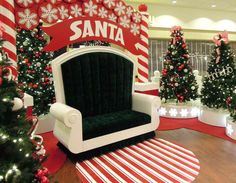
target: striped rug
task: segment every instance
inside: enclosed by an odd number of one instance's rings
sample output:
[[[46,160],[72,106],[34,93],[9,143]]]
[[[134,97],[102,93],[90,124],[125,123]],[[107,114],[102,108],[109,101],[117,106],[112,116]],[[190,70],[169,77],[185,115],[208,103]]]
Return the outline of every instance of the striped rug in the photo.
[[[76,167],[78,170],[78,175],[83,183],[103,183],[101,182],[110,183],[132,183],[130,182],[139,183],[153,183],[157,182],[164,183],[182,183],[193,182],[196,177],[199,173],[200,168],[198,160],[192,152],[184,148],[165,140],[158,138],[154,138],[143,142],[121,149],[115,151],[92,159],[77,163],[76,162]]]

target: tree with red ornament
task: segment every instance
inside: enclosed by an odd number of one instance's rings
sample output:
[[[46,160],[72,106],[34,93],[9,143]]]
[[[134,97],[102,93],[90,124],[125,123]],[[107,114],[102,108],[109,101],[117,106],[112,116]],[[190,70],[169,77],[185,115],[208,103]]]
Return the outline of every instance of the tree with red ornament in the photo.
[[[49,172],[47,168],[41,166],[42,161],[45,159],[44,155],[45,151],[42,145],[42,140],[39,141],[39,135],[37,139],[33,132],[32,124],[37,122],[34,120],[26,120],[25,115],[25,111],[23,106],[22,97],[17,86],[16,80],[14,78],[11,71],[11,65],[7,55],[4,51],[2,46],[4,41],[2,38],[2,35],[4,30],[0,23],[0,182],[3,183],[50,183],[48,178]]]
[[[44,33],[41,29],[41,24],[38,27],[32,30],[26,30],[19,28],[17,30],[17,47],[19,78],[18,76],[19,83],[19,87],[25,92],[34,97],[34,103],[33,114],[38,116],[42,114],[47,114],[49,110],[50,106],[54,100],[54,90],[52,76],[52,71],[50,63],[54,55],[50,52],[46,52],[42,51],[43,47],[47,44],[47,38]]]
[[[171,30],[171,39],[168,48],[168,50],[164,58],[164,67],[162,71],[162,76],[160,86],[161,86],[160,95],[161,99],[165,102],[173,100],[177,103],[181,103],[196,99],[198,96],[197,92],[198,86],[189,63],[189,55],[186,43],[183,37],[182,27],[178,26],[174,26]]]

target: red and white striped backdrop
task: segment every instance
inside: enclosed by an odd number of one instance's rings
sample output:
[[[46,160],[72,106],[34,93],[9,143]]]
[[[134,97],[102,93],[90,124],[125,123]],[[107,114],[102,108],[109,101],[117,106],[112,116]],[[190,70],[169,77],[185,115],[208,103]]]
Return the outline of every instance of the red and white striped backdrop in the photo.
[[[4,28],[5,28],[5,33],[4,31],[3,37],[6,41],[4,43],[3,48],[4,46],[4,51],[8,53],[9,58],[14,66],[16,66],[16,38],[15,25],[14,6],[14,1],[12,0],[1,0],[0,3],[0,21],[1,21]]]
[[[83,161],[76,164],[76,168],[78,169],[78,175],[84,183],[90,182],[95,183],[95,182],[102,183],[100,182],[113,183],[119,182],[124,183],[129,183],[133,182],[138,183],[156,183],[154,182],[163,183],[184,183],[193,182],[199,173],[200,168],[198,160],[192,152],[184,148],[170,142],[164,140],[162,139],[155,138],[124,148],[111,153],[106,154],[92,159]]]
[[[149,54],[148,47],[149,43],[148,42],[148,21],[149,23],[148,14],[145,12],[140,12],[142,15],[141,29],[140,34],[141,41],[139,47],[140,54],[138,57],[138,76],[139,82],[148,82],[149,75],[148,74],[148,68],[149,70],[148,61]]]

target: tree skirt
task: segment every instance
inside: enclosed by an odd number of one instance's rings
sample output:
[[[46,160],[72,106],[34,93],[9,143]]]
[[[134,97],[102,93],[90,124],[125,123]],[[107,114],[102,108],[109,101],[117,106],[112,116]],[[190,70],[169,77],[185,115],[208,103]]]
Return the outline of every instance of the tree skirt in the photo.
[[[67,158],[66,154],[63,153],[57,145],[58,141],[54,136],[52,132],[47,132],[49,133],[39,134],[43,137],[44,141],[43,144],[46,150],[46,155],[48,156],[47,160],[43,163],[43,167],[44,166],[49,169],[50,174],[53,174],[57,171],[63,166],[65,161]]]
[[[152,182],[167,183],[172,182],[176,183],[178,182],[182,183],[193,182],[199,173],[200,168],[199,161],[192,152],[180,146],[164,140],[158,138],[154,138],[125,148],[119,149],[113,152],[88,160],[76,163],[77,173],[79,177],[84,183],[89,182],[104,182],[108,183],[125,182],[132,182],[139,183]]]
[[[189,119],[173,119],[161,117],[160,120],[160,124],[157,130],[161,131],[178,129],[181,128],[185,128],[190,129],[201,132],[206,134],[215,136],[230,141],[234,143],[236,143],[236,140],[234,140],[229,137],[225,134],[225,128],[208,125],[199,121],[197,118]]]

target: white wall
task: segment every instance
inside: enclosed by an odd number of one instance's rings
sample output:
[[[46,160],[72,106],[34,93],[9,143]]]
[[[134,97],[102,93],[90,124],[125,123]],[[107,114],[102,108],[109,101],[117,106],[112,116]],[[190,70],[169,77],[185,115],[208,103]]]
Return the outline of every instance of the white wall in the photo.
[[[205,30],[216,31],[222,31],[224,30],[236,32],[236,12],[223,11],[219,11],[204,9],[197,9],[180,7],[172,6],[167,6],[155,4],[148,4],[148,12],[150,13],[153,27],[168,28],[169,28],[175,25],[180,25],[185,29]],[[132,5],[137,8],[138,4],[133,3]]]

